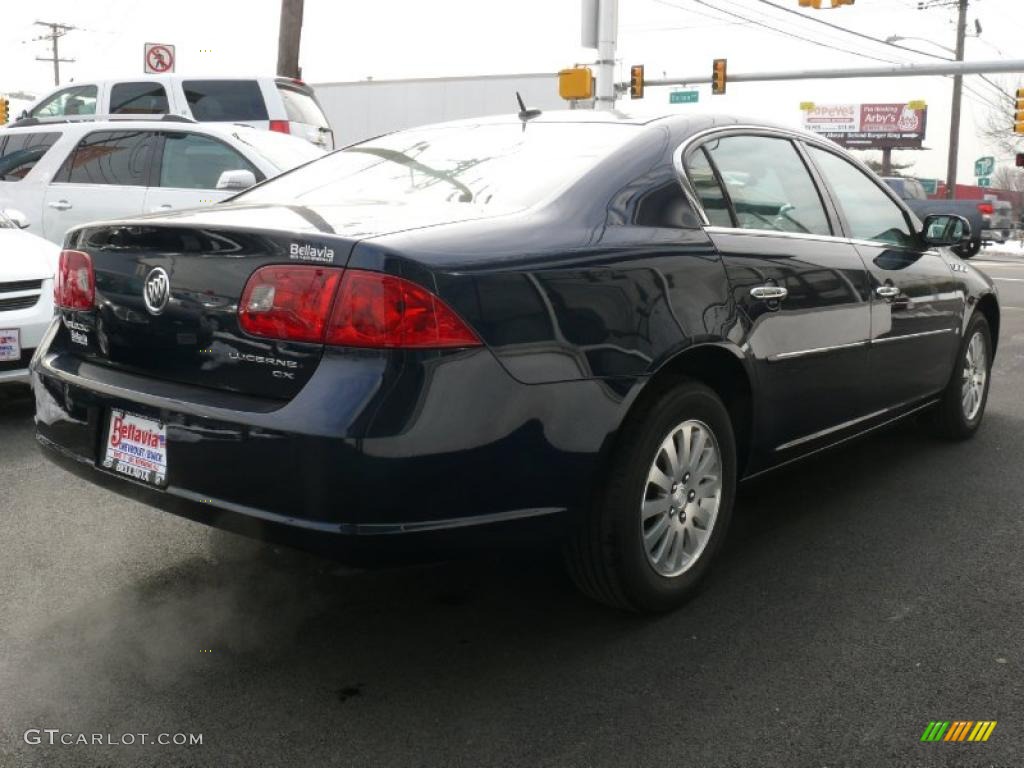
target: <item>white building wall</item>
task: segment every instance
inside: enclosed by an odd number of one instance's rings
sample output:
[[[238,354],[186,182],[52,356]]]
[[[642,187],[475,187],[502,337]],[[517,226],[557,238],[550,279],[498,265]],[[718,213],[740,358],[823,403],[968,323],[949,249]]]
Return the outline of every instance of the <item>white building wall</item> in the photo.
[[[339,147],[396,130],[427,124],[472,117],[500,114],[515,114],[518,110],[516,91],[521,94],[527,107],[545,110],[564,109],[569,105],[559,97],[557,75],[552,73],[380,81],[364,81],[311,84],[335,133],[335,145]]]

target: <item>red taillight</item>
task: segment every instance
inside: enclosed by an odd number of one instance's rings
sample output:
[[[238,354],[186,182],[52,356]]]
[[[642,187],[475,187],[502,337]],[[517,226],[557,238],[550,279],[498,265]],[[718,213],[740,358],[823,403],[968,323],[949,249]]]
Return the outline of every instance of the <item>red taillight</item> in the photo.
[[[95,277],[91,257],[83,252],[72,250],[63,250],[60,255],[54,290],[54,300],[59,308],[74,310],[92,310],[95,299]]]
[[[272,266],[258,269],[247,282],[239,307],[239,321],[242,329],[253,335],[288,340],[367,348],[451,348],[480,346],[480,339],[442,300],[415,283],[383,273],[302,266]]]
[[[994,205],[990,202],[985,202],[977,204],[977,210],[983,215],[992,215],[994,212]]]
[[[386,274],[348,269],[344,274],[327,333],[326,343],[343,346],[385,348],[443,348],[479,346],[481,342],[474,332],[441,300],[417,284]]]
[[[286,134],[290,134],[290,125],[288,120],[270,120],[269,127],[270,131],[279,132]]]
[[[307,266],[272,266],[259,269],[250,278],[244,290],[239,307],[239,321],[242,329],[253,335],[296,341],[322,343],[328,317],[341,274],[341,270]]]

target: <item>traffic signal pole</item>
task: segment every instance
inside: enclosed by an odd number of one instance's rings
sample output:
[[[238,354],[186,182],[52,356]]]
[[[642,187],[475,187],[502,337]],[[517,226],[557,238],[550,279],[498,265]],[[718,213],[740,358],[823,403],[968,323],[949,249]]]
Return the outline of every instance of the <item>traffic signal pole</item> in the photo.
[[[739,73],[728,73],[728,83],[835,79],[905,77],[938,76],[1005,73],[1024,73],[1024,58],[1016,60],[971,61],[919,64],[905,64],[877,67],[871,67]],[[712,83],[712,77],[706,73],[689,77],[646,79],[646,87],[694,85]],[[629,83],[621,83],[616,86],[620,92],[629,90]]]
[[[277,75],[295,78],[301,78],[301,68],[299,62],[301,35],[304,7],[304,0],[281,0],[281,10],[279,34]]]
[[[959,145],[961,122],[962,96],[963,88],[963,74],[956,74],[954,78],[952,102],[949,153],[947,171],[947,199],[954,199],[956,190],[958,169]],[[959,0],[959,10],[956,53],[956,60],[961,63],[964,59],[965,49],[967,14],[969,0]]]

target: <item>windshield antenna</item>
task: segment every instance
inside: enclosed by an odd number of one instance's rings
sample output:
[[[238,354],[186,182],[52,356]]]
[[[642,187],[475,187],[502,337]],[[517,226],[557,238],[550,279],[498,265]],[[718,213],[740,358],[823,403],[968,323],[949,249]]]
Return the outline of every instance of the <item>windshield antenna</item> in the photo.
[[[518,103],[520,109],[518,115],[521,120],[526,121],[541,115],[542,113],[540,109],[527,109],[527,108],[520,93],[516,90],[516,96]]]

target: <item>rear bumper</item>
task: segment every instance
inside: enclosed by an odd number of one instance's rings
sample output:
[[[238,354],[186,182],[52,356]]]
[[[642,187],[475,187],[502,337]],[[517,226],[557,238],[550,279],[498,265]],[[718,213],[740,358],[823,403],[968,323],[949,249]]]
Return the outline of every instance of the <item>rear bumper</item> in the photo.
[[[556,533],[566,512],[585,503],[605,451],[629,404],[632,388],[593,380],[545,385],[522,385],[510,377],[487,349],[442,353],[328,353],[299,396],[284,404],[143,378],[87,364],[72,356],[47,352],[45,347],[33,362],[37,436],[48,458],[90,481],[174,514],[253,537],[352,558],[377,550],[380,541],[403,539],[410,546],[504,540],[511,531]],[[100,468],[110,408],[120,408],[161,419],[167,426],[167,487],[159,490]]]

